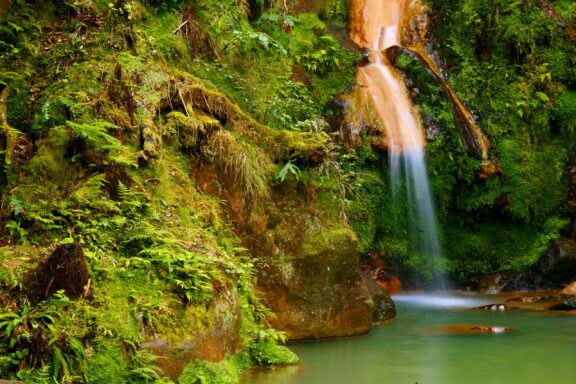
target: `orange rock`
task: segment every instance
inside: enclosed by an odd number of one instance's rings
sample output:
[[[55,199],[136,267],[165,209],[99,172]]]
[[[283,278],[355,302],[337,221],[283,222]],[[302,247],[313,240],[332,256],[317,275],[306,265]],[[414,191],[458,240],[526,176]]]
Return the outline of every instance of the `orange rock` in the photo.
[[[402,289],[402,284],[400,280],[394,275],[383,269],[379,269],[373,274],[372,278],[383,288],[389,293],[387,294],[394,295],[400,293]]]
[[[573,281],[573,282],[566,286],[561,292],[562,294],[571,295],[576,295],[576,281]]]
[[[445,326],[432,327],[424,329],[423,331],[428,334],[439,335],[463,335],[486,334],[500,334],[514,332],[515,330],[510,328],[499,326],[477,325],[443,325]]]

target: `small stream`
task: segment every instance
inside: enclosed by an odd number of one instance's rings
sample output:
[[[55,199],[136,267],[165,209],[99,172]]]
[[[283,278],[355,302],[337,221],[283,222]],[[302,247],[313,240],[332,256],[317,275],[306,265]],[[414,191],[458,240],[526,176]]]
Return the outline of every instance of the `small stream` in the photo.
[[[371,384],[375,383],[412,384],[576,384],[576,316],[538,312],[513,311],[507,312],[471,311],[467,309],[496,302],[498,298],[482,296],[423,296],[408,295],[395,297],[399,317],[390,324],[375,328],[366,336],[332,341],[295,344],[289,347],[301,357],[300,366],[284,368],[251,370],[244,375],[241,384]],[[506,334],[444,335],[426,333],[425,329],[430,327],[459,324],[473,324],[515,328],[518,332]]]

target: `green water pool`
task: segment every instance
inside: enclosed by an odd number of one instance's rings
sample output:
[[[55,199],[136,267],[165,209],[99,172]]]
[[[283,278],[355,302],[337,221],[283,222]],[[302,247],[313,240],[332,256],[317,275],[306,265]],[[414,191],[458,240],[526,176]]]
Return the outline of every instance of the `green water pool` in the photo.
[[[295,367],[251,370],[244,375],[241,384],[370,384],[374,383],[413,384],[576,384],[576,316],[533,312],[506,312],[470,311],[468,308],[496,302],[494,297],[421,296],[410,295],[395,297],[399,317],[390,324],[374,328],[370,334],[361,337],[323,342],[314,342],[290,345],[291,349],[301,357],[302,363]],[[515,328],[517,332],[506,334],[461,335],[442,335],[426,333],[426,328],[454,324],[477,324]]]

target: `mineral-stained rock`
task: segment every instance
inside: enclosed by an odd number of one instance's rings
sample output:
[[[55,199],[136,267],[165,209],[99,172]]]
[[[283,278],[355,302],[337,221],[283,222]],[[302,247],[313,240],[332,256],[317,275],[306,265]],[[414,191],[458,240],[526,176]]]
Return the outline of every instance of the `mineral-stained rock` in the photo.
[[[235,290],[224,287],[208,308],[203,305],[191,306],[186,309],[185,320],[187,324],[183,324],[183,335],[161,335],[142,344],[140,349],[145,349],[160,357],[155,363],[162,371],[164,375],[176,380],[181,374],[184,368],[190,361],[199,360],[218,362],[229,356],[239,352],[242,347],[240,336],[240,330],[242,322],[240,307],[237,294]]]
[[[267,239],[268,243],[260,249],[258,256],[265,266],[258,279],[259,287],[263,294],[264,303],[274,312],[274,317],[269,320],[273,327],[286,332],[291,340],[349,336],[368,332],[372,324],[374,307],[374,303],[359,270],[358,247],[356,238],[349,228],[337,221],[327,225],[314,225],[313,217],[303,214],[298,220],[304,219],[308,216],[308,223],[295,223],[293,217],[283,215],[283,220],[273,229],[263,234],[263,239]]]
[[[573,281],[573,282],[569,284],[563,289],[561,293],[565,295],[576,295],[576,281]]]

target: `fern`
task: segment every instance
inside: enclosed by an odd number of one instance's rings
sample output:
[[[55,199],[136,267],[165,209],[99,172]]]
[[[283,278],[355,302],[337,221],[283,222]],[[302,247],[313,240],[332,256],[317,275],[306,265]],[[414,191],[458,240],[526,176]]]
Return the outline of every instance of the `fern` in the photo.
[[[107,149],[119,149],[121,145],[120,141],[106,132],[109,130],[113,130],[118,128],[113,124],[102,120],[92,120],[91,124],[80,124],[69,121],[66,122],[67,126],[71,128],[77,137],[83,140],[88,145],[100,149],[102,148]]]
[[[136,350],[132,358],[132,367],[130,371],[131,373],[131,379],[140,382],[144,381],[147,382],[151,381],[162,380],[159,374],[160,370],[154,363],[158,357],[146,351],[142,350]]]
[[[100,173],[93,176],[78,185],[70,197],[75,201],[79,203],[89,203],[93,201],[101,195],[102,189],[107,183],[106,176],[104,173]]]
[[[58,382],[67,383],[71,383],[76,382],[81,379],[86,369],[86,354],[82,342],[76,338],[72,337],[66,340],[65,352],[54,344],[59,339],[56,337],[51,340],[51,345],[54,353],[52,363],[53,368],[52,373],[53,379]]]
[[[297,180],[299,177],[301,172],[299,167],[298,167],[289,161],[288,161],[276,175],[276,179],[282,182],[286,179],[286,177],[290,174],[294,175]]]

